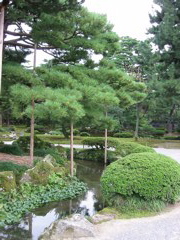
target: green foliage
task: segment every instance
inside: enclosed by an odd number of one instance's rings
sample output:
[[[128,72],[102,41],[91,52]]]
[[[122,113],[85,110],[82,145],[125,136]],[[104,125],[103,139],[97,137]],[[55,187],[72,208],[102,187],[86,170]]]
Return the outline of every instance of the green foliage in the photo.
[[[156,151],[152,148],[147,146],[144,146],[140,144],[133,142],[119,142],[119,144],[116,149],[116,152],[122,157],[126,156],[132,153],[151,152],[155,152]]]
[[[73,132],[74,136],[76,136],[80,135],[80,131],[78,129],[74,129]]]
[[[23,152],[21,148],[17,145],[9,145],[3,144],[5,145],[0,145],[0,152],[4,153],[11,154],[19,156],[22,156],[23,154]]]
[[[90,138],[86,138],[82,140],[82,144],[85,145],[87,145],[93,148],[100,149],[104,149],[105,139],[102,137],[88,137]],[[116,147],[119,143],[120,142],[116,139],[110,138],[108,138],[108,147]]]
[[[163,137],[165,133],[165,130],[161,129],[155,129],[152,133],[153,136],[156,137]]]
[[[129,132],[119,132],[121,133],[116,133],[113,135],[114,137],[125,138],[133,138],[133,133]]]
[[[111,204],[115,204],[116,201],[120,201],[130,197],[136,197],[139,199],[150,201],[153,200],[158,200],[171,203],[179,199],[180,193],[180,165],[175,161],[169,157],[160,154],[154,153],[138,153],[136,154],[131,154],[115,162],[110,164],[105,170],[101,178],[101,184],[104,198]]]
[[[64,155],[65,154],[61,154],[58,150],[58,149],[52,147],[50,148],[39,148],[41,149],[35,148],[34,151],[34,156],[43,157],[44,157],[49,154],[55,159],[58,164],[63,165],[67,160]]]
[[[90,134],[87,132],[80,132],[80,136],[83,136],[90,137]]]
[[[17,145],[25,152],[29,152],[30,146],[30,136],[23,136],[19,137],[19,139],[13,142],[13,145]],[[51,144],[46,142],[45,142],[36,136],[34,138],[34,147],[38,149],[43,148],[43,149],[50,148],[51,146]]]
[[[180,136],[165,136],[164,139],[167,140],[180,140]]]
[[[0,172],[5,171],[13,171],[13,172],[15,175],[17,184],[18,184],[20,179],[21,179],[23,173],[27,170],[28,170],[29,167],[24,165],[20,165],[9,162],[0,162]]]
[[[11,224],[20,221],[21,217],[28,212],[33,209],[42,206],[42,205],[52,201],[58,201],[68,199],[73,199],[87,190],[87,188],[85,184],[81,182],[76,178],[69,178],[63,179],[54,174],[49,177],[49,182],[46,186],[38,185],[27,184],[22,184],[19,190],[15,190],[9,193],[5,193],[1,196],[0,201],[1,205],[0,212],[1,217],[0,220],[0,226],[4,226],[6,224]]]
[[[84,149],[86,150],[77,151],[75,152],[74,157],[76,159],[91,161],[96,162],[100,162],[104,163],[104,150],[102,149]],[[112,151],[108,151],[107,154],[107,159],[108,163],[115,161],[117,159],[116,157],[116,153]]]

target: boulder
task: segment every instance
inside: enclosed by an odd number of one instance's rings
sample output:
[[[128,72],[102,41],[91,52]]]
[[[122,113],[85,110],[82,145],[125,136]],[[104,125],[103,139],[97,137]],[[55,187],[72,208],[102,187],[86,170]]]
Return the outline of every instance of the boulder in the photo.
[[[44,159],[40,161],[32,168],[27,170],[23,175],[20,181],[20,183],[23,183],[30,182],[34,184],[42,184],[44,185],[48,183],[48,180],[49,176],[56,172],[63,173],[60,175],[64,176],[64,168],[60,167],[57,167],[56,161],[55,160],[51,155],[47,155]]]
[[[14,173],[11,171],[3,171],[5,172],[0,172],[0,192],[3,191],[7,191],[5,192],[11,191],[11,190],[16,188],[16,184],[15,177]]]
[[[94,225],[88,221],[85,217],[79,214],[74,214],[71,218],[61,219],[56,221],[51,224],[49,228],[46,229],[44,233],[40,236],[39,240],[61,240],[89,239],[94,239],[96,231],[95,233],[95,230]]]
[[[109,221],[116,218],[116,215],[114,214],[96,214],[92,216],[91,219],[92,223],[97,224],[107,221]]]

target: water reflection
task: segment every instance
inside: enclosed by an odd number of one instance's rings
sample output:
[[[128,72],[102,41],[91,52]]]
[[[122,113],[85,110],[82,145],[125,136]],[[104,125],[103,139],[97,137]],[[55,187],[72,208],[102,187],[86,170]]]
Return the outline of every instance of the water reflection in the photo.
[[[27,215],[20,223],[0,229],[0,239],[5,240],[37,240],[39,236],[43,233],[44,229],[50,225],[54,221],[61,218],[74,213],[80,213],[90,215],[94,214],[95,211],[101,209],[102,207],[101,199],[100,186],[99,180],[103,170],[103,165],[95,162],[83,161],[77,161],[77,175],[79,179],[87,183],[89,190],[86,194],[74,200],[63,201],[50,203],[40,208],[36,209],[30,214]]]

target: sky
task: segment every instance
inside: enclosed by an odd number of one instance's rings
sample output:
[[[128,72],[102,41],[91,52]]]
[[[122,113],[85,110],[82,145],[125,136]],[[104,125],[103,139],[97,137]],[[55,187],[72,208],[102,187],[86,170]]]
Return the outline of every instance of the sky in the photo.
[[[87,7],[89,11],[107,15],[108,21],[114,25],[113,31],[114,31],[120,36],[129,36],[133,38],[137,38],[139,40],[145,40],[147,37],[146,33],[148,28],[150,27],[149,17],[149,13],[153,13],[153,0],[85,0],[84,6]],[[41,51],[37,55],[37,65],[41,64],[43,59],[51,58],[46,54]],[[30,55],[26,58],[32,63],[33,61],[33,56]]]
[[[108,21],[114,25],[114,29],[113,30],[118,33],[119,36],[128,36],[139,39],[139,40],[143,40],[147,38],[146,34],[147,30],[150,26],[149,17],[149,13],[153,12],[152,8],[153,4],[153,0],[86,0],[84,6],[86,6],[89,10],[90,11],[99,13],[104,14],[108,15],[107,16]]]

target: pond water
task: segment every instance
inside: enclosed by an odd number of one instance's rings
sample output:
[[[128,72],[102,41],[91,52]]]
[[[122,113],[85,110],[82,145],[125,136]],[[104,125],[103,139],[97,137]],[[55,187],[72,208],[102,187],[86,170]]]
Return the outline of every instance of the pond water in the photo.
[[[79,179],[87,183],[89,189],[87,193],[77,199],[50,203],[40,208],[36,209],[31,213],[26,216],[20,223],[8,226],[0,230],[0,240],[37,240],[39,236],[43,233],[44,229],[50,225],[54,221],[61,218],[73,213],[80,213],[86,215],[92,215],[98,210],[103,208],[101,201],[100,184],[100,177],[104,168],[101,164],[95,162],[85,161],[76,161],[77,165],[77,175]]]

